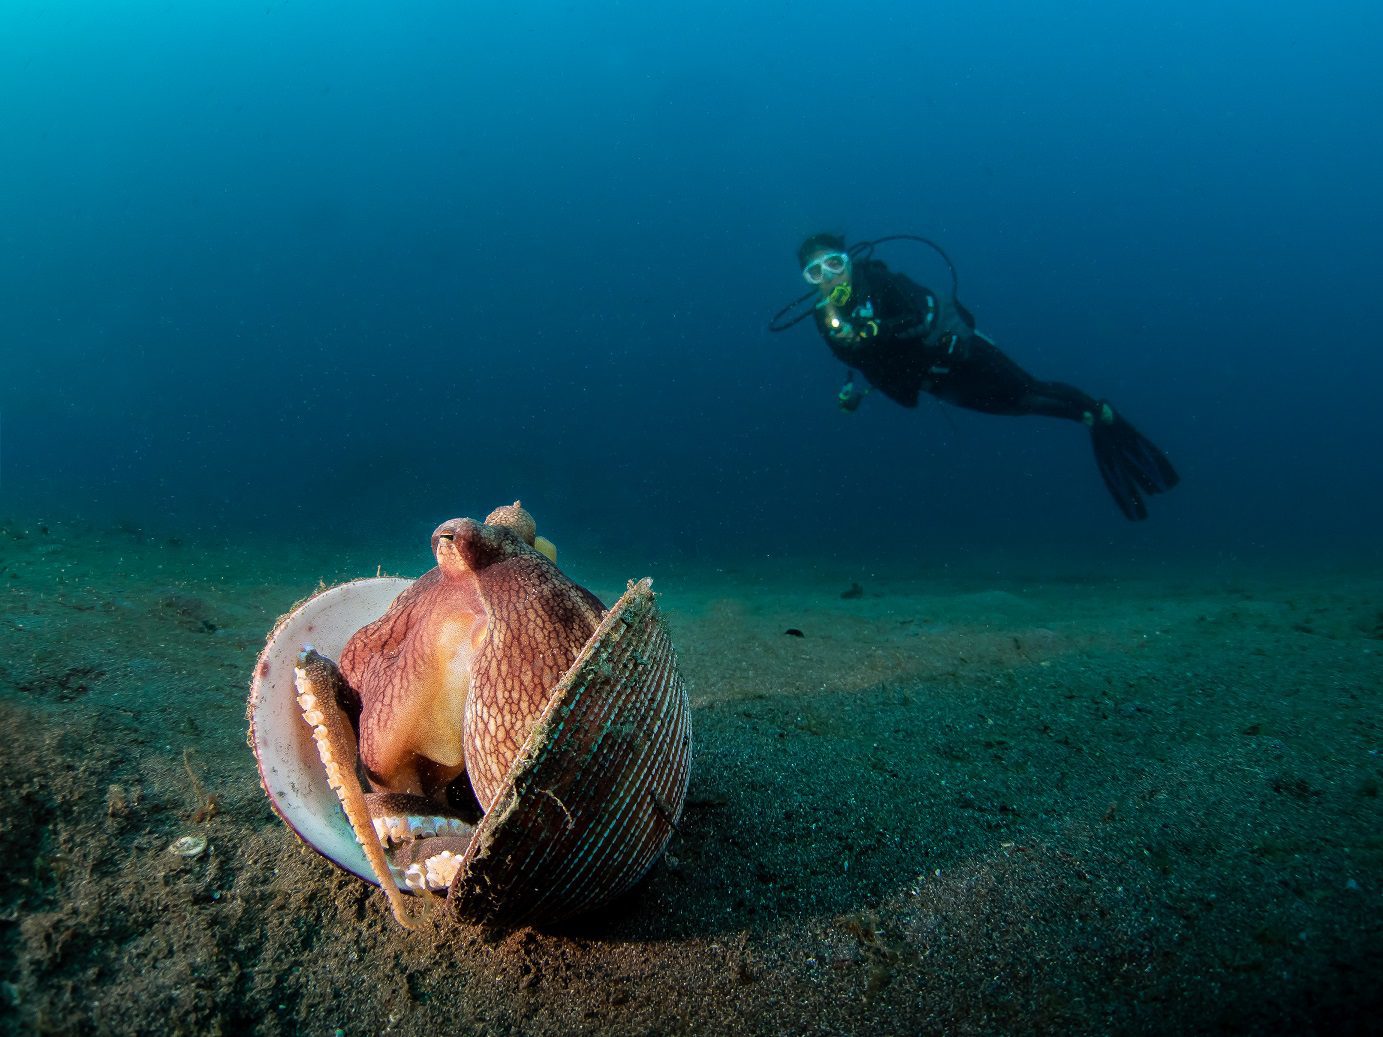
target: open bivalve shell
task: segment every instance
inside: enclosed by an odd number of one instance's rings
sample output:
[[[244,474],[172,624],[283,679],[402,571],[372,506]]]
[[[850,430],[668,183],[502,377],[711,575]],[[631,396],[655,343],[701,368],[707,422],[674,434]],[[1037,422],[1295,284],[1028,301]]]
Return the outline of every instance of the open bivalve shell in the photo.
[[[505,775],[500,791],[468,842],[448,893],[449,907],[461,919],[502,927],[554,922],[606,904],[634,886],[663,852],[678,823],[686,798],[691,756],[690,708],[674,652],[647,579],[633,584],[607,613],[554,689]],[[256,668],[249,703],[250,738],[264,787],[276,811],[303,840],[339,866],[371,882],[380,881],[327,780],[312,734],[295,697],[294,661],[307,645],[334,659],[355,631],[379,618],[411,580],[366,579],[329,588],[304,602],[275,626]],[[388,880],[410,893],[398,873]]]

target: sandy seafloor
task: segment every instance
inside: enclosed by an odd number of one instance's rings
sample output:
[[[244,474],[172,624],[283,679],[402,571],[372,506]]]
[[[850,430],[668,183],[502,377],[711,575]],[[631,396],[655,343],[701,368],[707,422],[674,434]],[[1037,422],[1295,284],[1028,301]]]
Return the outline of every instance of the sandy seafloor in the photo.
[[[0,529],[0,851],[0,1031],[25,1033],[352,1034],[488,1033],[761,1034],[1376,1032],[1383,995],[1383,582],[1379,574],[1325,566],[1278,573],[1260,566],[1117,573],[1073,565],[961,564],[908,574],[767,564],[731,570],[653,569],[694,705],[695,755],[689,806],[668,858],[617,909],[557,931],[491,934],[440,921],[413,935],[395,925],[380,894],[303,847],[269,809],[245,740],[245,698],[253,662],[275,618],[318,585],[387,569],[414,576],[430,563],[423,544],[376,558],[245,542],[235,546],[69,524],[10,523]],[[635,572],[599,570],[564,556],[565,569],[610,601]],[[176,838],[204,834],[210,849],[190,861],[167,851]]]

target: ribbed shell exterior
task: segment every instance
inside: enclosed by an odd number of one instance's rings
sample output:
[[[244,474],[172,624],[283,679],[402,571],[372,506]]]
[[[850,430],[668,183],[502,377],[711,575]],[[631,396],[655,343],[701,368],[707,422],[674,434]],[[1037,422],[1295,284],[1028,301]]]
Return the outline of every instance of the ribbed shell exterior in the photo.
[[[471,843],[450,892],[450,907],[463,919],[504,927],[557,921],[604,904],[631,888],[651,867],[668,842],[684,807],[690,768],[691,742],[689,701],[648,580],[633,583],[606,616],[555,689]]]

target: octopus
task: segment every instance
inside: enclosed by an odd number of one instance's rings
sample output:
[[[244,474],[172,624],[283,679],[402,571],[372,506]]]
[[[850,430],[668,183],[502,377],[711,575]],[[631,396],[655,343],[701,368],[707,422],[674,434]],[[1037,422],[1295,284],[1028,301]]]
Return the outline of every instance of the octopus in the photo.
[[[299,705],[312,730],[330,781],[401,922],[409,917],[396,883],[384,879],[401,869],[405,884],[416,889],[446,889],[475,830],[457,803],[460,779],[467,780],[481,811],[489,812],[548,697],[595,631],[605,611],[598,598],[560,573],[551,544],[537,536],[533,518],[517,503],[492,512],[483,524],[467,518],[445,521],[431,536],[436,565],[397,597],[383,616],[355,632],[335,664],[309,647],[298,660]],[[369,788],[351,779],[358,765]]]
[[[553,922],[607,904],[640,881],[663,853],[685,806],[691,760],[690,705],[672,645],[648,579],[633,581],[610,609],[558,570],[552,545],[537,535],[532,517],[517,503],[493,511],[484,522],[456,518],[437,527],[430,540],[436,566],[415,581],[379,575],[320,589],[278,621],[257,661],[248,703],[249,736],[266,794],[278,815],[309,845],[339,866],[382,887],[400,924],[416,926],[407,894],[442,894],[453,918],[494,927]]]

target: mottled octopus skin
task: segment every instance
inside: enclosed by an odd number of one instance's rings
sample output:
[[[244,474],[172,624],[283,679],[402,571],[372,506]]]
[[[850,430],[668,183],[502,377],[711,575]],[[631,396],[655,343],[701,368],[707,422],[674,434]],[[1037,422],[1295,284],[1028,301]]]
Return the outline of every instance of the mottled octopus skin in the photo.
[[[534,535],[530,523],[484,524],[463,518],[442,524],[431,540],[439,564],[403,593],[382,618],[358,631],[344,649],[338,664],[344,677],[360,695],[359,742],[362,761],[381,790],[434,795],[465,768],[482,809],[489,810],[512,763],[549,696],[599,623],[604,609],[598,599],[563,575],[554,564],[524,541]],[[469,686],[463,697],[448,692],[462,666],[469,671]],[[454,736],[461,752],[452,752]]]

